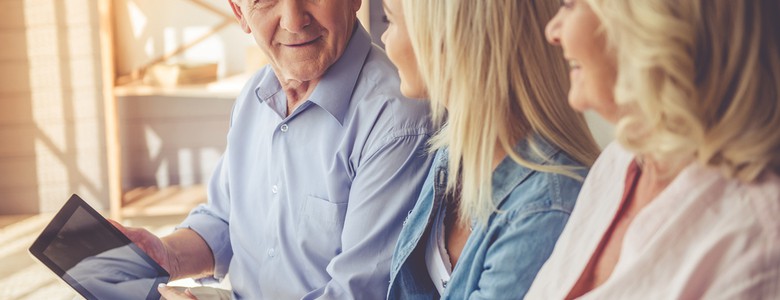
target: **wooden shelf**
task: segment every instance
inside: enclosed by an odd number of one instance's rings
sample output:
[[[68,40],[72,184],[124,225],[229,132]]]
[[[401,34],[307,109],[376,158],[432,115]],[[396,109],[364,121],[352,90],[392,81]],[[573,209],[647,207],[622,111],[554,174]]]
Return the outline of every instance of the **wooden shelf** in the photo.
[[[187,213],[199,204],[205,203],[207,198],[206,189],[205,185],[196,185],[187,187],[175,186],[162,188],[154,187],[135,188],[125,193],[121,213],[123,218],[146,216],[183,215]]]
[[[171,87],[150,86],[140,83],[136,83],[119,86],[114,87],[114,95],[118,97],[143,96],[162,96],[181,97],[206,98],[235,99],[249,78],[249,75],[243,74],[228,77],[208,84],[192,85],[186,85]]]

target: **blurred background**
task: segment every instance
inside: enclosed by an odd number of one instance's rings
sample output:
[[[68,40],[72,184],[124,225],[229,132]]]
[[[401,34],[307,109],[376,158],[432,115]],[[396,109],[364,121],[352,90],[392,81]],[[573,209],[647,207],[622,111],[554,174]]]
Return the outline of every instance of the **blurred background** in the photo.
[[[267,62],[249,35],[243,33],[234,19],[227,0],[0,0],[0,178],[0,299],[73,299],[76,294],[47,269],[29,256],[27,249],[53,215],[72,194],[76,193],[106,215],[132,226],[143,226],[158,234],[168,234],[193,206],[205,201],[205,183],[224,148],[229,116],[233,101],[250,74]],[[381,0],[364,0],[359,17],[378,43],[383,30]],[[611,139],[611,128],[599,119],[588,116],[602,146]]]

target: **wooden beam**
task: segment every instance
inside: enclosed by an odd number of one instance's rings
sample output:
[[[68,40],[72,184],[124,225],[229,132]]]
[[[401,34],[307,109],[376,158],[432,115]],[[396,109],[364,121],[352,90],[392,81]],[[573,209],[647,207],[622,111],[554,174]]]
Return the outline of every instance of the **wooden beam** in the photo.
[[[357,14],[358,18],[367,31],[370,32],[370,4],[371,0],[362,0],[361,8],[358,10]],[[426,0],[421,0],[424,1]]]
[[[200,6],[202,8],[212,12],[223,17],[224,18],[228,20],[235,21],[235,17],[231,14],[217,8],[201,0],[188,0],[191,2],[196,5]]]
[[[114,0],[98,0],[99,24],[99,31],[102,77],[102,86],[105,126],[106,152],[108,183],[109,205],[110,217],[121,222],[122,191],[121,162],[121,151],[119,135],[119,121],[117,103],[114,91],[116,73],[115,69],[113,8]]]

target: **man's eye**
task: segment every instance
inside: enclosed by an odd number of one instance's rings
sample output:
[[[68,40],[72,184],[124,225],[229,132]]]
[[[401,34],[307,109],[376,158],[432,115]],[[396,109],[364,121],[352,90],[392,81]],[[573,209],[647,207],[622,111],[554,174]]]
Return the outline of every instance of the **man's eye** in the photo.
[[[253,0],[252,3],[253,6],[258,6],[256,5],[264,6],[276,1],[277,0]]]

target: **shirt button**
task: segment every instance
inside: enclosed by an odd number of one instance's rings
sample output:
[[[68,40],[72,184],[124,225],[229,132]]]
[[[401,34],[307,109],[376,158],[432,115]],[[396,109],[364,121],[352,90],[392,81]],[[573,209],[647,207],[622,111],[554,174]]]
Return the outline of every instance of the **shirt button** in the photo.
[[[283,132],[287,132],[289,128],[290,127],[286,124],[282,124],[280,128],[281,131]]]
[[[267,255],[270,257],[274,257],[275,255],[275,249],[273,248],[269,248],[267,251]]]
[[[271,190],[273,194],[279,193],[278,192],[278,187],[277,185],[273,185]]]

